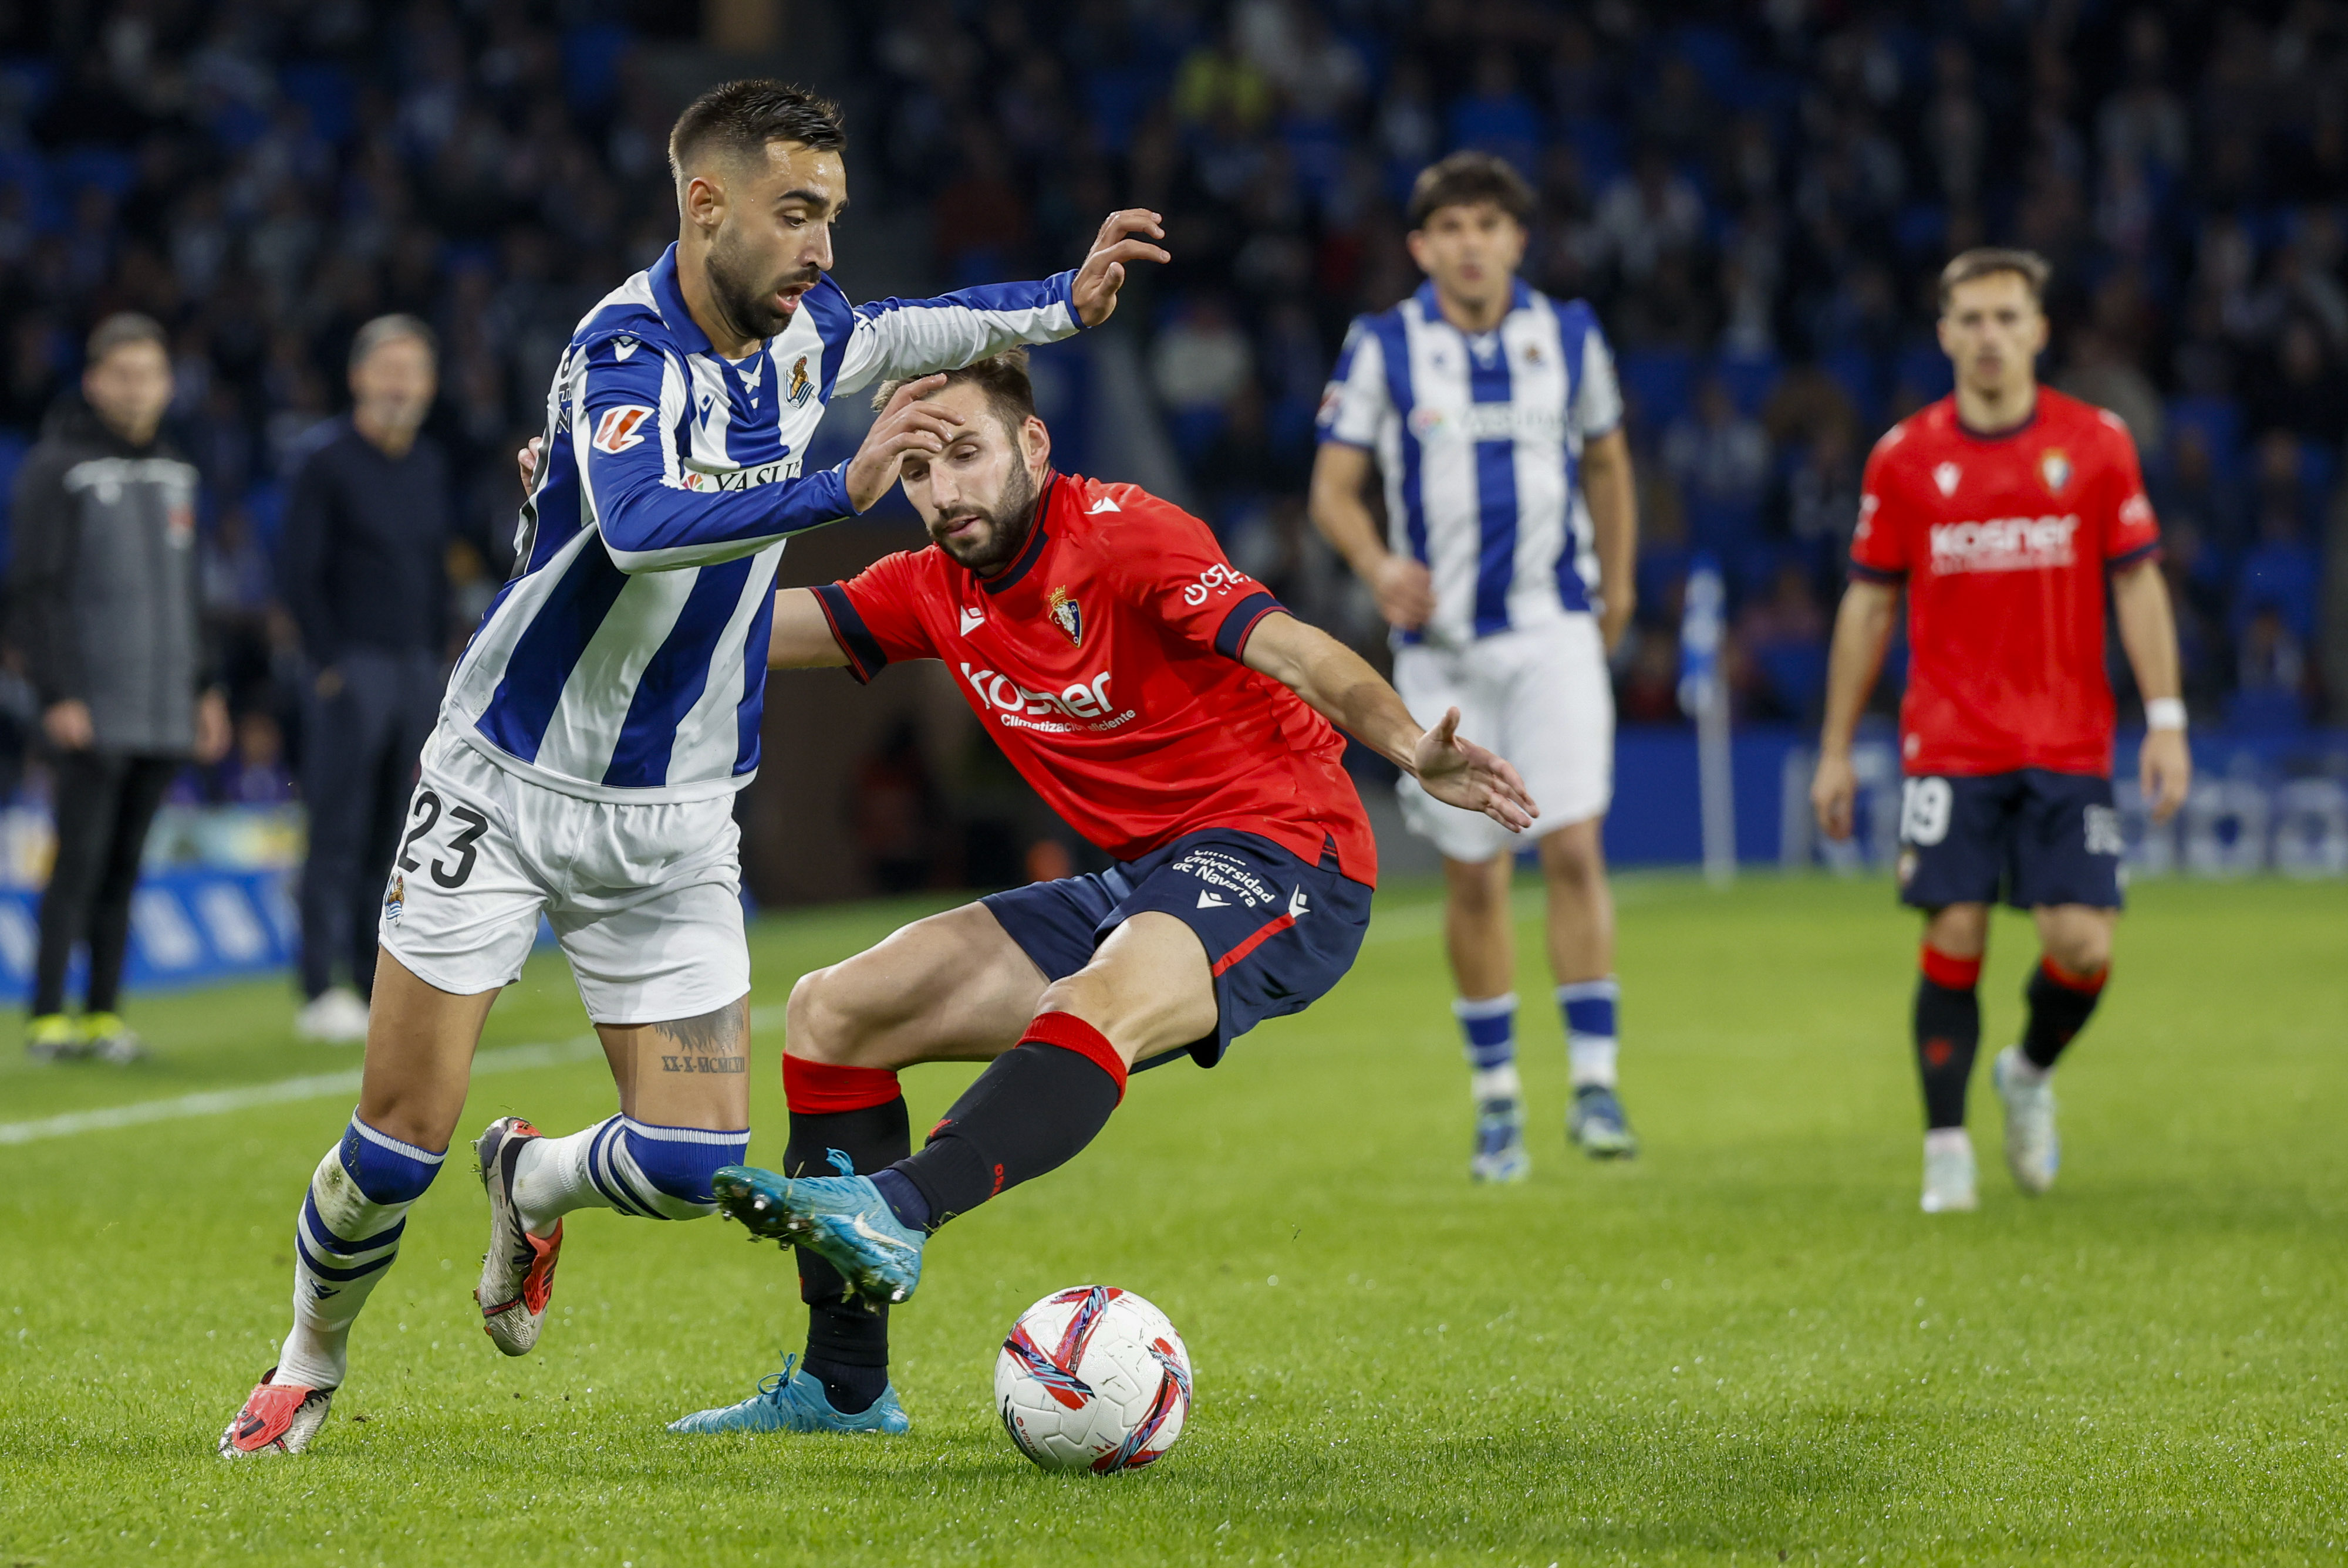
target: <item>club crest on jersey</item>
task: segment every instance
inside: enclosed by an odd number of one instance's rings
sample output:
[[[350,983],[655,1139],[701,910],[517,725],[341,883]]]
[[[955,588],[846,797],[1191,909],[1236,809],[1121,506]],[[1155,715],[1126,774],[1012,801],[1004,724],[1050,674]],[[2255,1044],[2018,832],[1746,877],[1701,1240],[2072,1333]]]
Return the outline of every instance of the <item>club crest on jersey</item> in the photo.
[[[1052,590],[1047,606],[1047,615],[1068,636],[1073,645],[1081,646],[1083,626],[1081,609],[1076,600],[1069,596],[1065,587],[1056,587]]]
[[[2042,477],[2050,493],[2060,494],[2070,481],[2074,468],[2065,452],[2058,448],[2051,448],[2041,454],[2040,467]]]
[[[1941,494],[1945,497],[1952,496],[1961,477],[1961,470],[1955,463],[1944,462],[1936,466],[1932,471],[1933,480]]]
[[[808,373],[808,355],[802,354],[798,358],[791,370],[788,387],[786,394],[787,400],[795,407],[803,407],[814,395],[815,386]]]
[[[654,415],[652,408],[640,405],[625,405],[606,409],[600,416],[591,444],[594,448],[615,455],[643,443],[642,427]]]

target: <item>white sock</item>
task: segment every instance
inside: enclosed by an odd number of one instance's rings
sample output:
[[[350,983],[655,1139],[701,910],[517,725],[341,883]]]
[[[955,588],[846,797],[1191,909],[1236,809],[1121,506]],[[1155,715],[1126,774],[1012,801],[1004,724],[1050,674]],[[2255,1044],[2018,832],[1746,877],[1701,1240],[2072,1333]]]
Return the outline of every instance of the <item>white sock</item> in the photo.
[[[1579,1037],[1569,1040],[1570,1081],[1576,1090],[1589,1084],[1612,1089],[1619,1083],[1617,1067],[1619,1042],[1613,1038]]]
[[[525,1229],[538,1236],[549,1235],[562,1214],[585,1207],[612,1208],[612,1202],[595,1186],[589,1171],[591,1149],[596,1136],[620,1119],[616,1116],[569,1135],[541,1137],[526,1143],[516,1157],[513,1197]]]
[[[1513,1100],[1520,1097],[1521,1088],[1519,1070],[1513,1061],[1496,1068],[1474,1071],[1471,1074],[1471,1097],[1479,1103],[1494,1100]]]
[[[1968,1132],[1964,1127],[1932,1129],[1926,1132],[1924,1141],[1926,1155],[1957,1153],[1970,1153],[1972,1150]]]
[[[398,1249],[399,1235],[413,1201],[378,1204],[370,1200],[345,1169],[339,1146],[329,1150],[314,1172],[297,1223],[293,1326],[280,1350],[276,1381],[314,1388],[338,1388],[346,1374],[348,1333],[375,1286],[385,1277]],[[406,1156],[437,1164],[440,1157],[396,1143]]]

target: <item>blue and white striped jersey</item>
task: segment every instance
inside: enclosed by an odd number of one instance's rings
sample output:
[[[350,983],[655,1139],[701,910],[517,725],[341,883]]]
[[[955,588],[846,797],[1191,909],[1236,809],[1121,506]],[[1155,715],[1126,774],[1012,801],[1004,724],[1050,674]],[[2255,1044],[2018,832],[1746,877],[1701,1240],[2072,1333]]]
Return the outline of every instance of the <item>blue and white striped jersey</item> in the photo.
[[[1040,282],[985,286],[934,299],[851,306],[828,275],[803,296],[789,325],[740,362],[722,359],[683,305],[674,249],[605,298],[581,323],[552,379],[539,477],[521,511],[515,570],[482,620],[450,681],[439,722],[499,764],[559,791],[601,800],[692,800],[738,789],[757,769],[775,571],[787,537],[850,515],[844,466],[802,475],[803,455],[829,397],[874,381],[956,367],[1020,343],[1052,342],[1078,331],[1070,272]]]
[[[1585,442],[1614,430],[1622,413],[1612,357],[1593,313],[1581,300],[1560,304],[1519,281],[1510,309],[1494,332],[1470,337],[1441,316],[1431,282],[1394,308],[1354,321],[1319,409],[1319,438],[1372,449],[1383,474],[1392,548],[1428,565],[1438,606],[1423,632],[1403,633],[1400,640],[1457,647],[1477,637],[1589,611],[1597,578],[1594,532],[1577,474]]]

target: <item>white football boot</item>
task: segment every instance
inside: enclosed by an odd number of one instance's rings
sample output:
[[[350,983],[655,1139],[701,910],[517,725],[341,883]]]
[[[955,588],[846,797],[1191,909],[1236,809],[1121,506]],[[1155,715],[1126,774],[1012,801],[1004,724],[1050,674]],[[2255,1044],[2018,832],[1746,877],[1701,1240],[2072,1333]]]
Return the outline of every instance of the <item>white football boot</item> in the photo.
[[[516,1162],[524,1145],[542,1136],[533,1125],[520,1117],[507,1116],[495,1120],[476,1143],[476,1153],[491,1211],[491,1235],[475,1298],[483,1315],[485,1331],[505,1356],[522,1356],[533,1348],[543,1326],[563,1238],[563,1225],[558,1220],[551,1235],[539,1238],[525,1229],[513,1195]]]
[[[305,1042],[330,1044],[364,1043],[368,1030],[368,1005],[351,989],[338,986],[308,1001],[297,1013],[294,1027],[296,1038]]]
[[[1993,1080],[2005,1110],[2005,1156],[2013,1179],[2022,1192],[2034,1195],[2044,1194],[2053,1185],[2060,1164],[2060,1147],[2055,1121],[2056,1105],[2049,1074],[2034,1070],[2015,1045],[2007,1047],[1993,1061]]]
[[[1961,1132],[1957,1137],[1936,1148],[1928,1134],[1921,1207],[1927,1214],[1974,1211],[1978,1207],[1976,1160],[1969,1142]]]
[[[236,1459],[278,1454],[294,1455],[304,1450],[326,1418],[335,1389],[273,1382],[277,1368],[271,1368],[221,1437],[216,1450],[222,1458]]]

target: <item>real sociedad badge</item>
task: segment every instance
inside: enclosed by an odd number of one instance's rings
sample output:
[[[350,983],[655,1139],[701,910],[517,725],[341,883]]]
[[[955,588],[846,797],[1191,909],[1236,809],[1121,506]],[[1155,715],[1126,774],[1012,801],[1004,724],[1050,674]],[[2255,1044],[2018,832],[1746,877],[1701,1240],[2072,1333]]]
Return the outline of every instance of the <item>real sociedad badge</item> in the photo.
[[[804,406],[815,391],[815,386],[808,373],[808,355],[802,354],[798,358],[790,373],[789,384],[786,395],[788,402],[795,407]]]
[[[2068,484],[2073,473],[2072,465],[2065,452],[2059,448],[2046,449],[2042,455],[2041,465],[2042,477],[2050,493],[2059,495]]]
[[[400,924],[405,910],[405,897],[404,876],[399,870],[395,869],[390,878],[384,902],[384,924],[396,927]]]
[[[1072,644],[1081,647],[1082,630],[1082,612],[1076,600],[1070,597],[1064,587],[1056,587],[1052,591],[1048,603],[1048,613],[1053,621],[1070,638]]]

